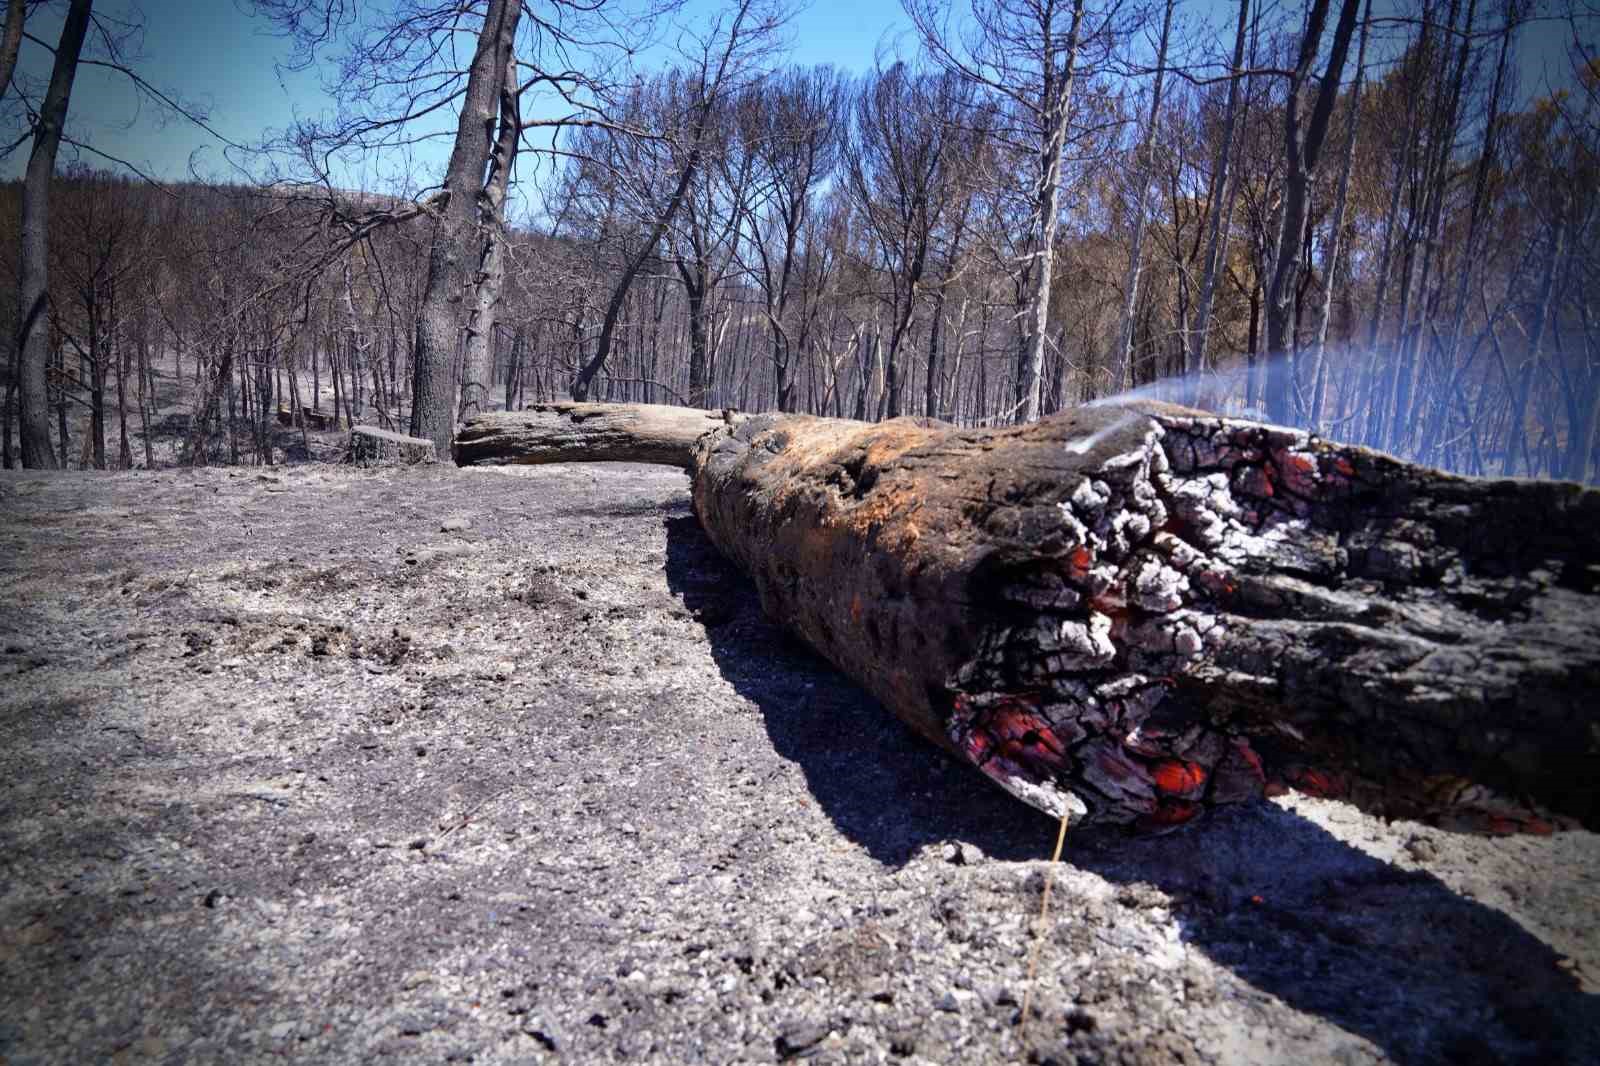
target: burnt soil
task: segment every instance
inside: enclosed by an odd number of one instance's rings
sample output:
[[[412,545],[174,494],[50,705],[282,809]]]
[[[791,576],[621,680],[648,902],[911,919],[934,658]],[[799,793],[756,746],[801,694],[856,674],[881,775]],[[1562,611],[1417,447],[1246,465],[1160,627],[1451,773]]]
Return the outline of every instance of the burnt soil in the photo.
[[[1600,838],[1585,832],[1505,839],[1454,835],[1292,795],[1155,838],[1070,834],[1040,937],[1033,936],[1056,826],[919,741],[858,690],[762,618],[750,585],[714,553],[689,510],[686,476],[668,468],[616,465],[362,471],[312,463],[286,468],[0,476],[0,1063],[330,1061],[1004,1063],[1600,1062]],[[1027,1024],[1018,1026],[1034,946],[1038,965]]]

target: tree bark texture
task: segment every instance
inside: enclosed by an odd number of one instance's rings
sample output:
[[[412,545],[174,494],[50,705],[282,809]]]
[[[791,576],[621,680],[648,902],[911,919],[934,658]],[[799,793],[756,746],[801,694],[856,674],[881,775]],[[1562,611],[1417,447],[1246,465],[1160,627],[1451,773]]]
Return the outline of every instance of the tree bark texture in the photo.
[[[49,441],[47,369],[50,353],[47,305],[49,301],[49,220],[51,184],[77,66],[91,16],[92,0],[73,0],[64,20],[46,95],[35,124],[32,146],[22,192],[17,348],[19,352],[20,388],[20,438],[22,466],[29,468],[54,468],[58,465]]]
[[[444,186],[447,197],[437,217],[429,254],[426,284],[417,316],[411,436],[432,440],[440,452],[448,451],[455,423],[456,404],[454,367],[462,328],[460,309],[470,276],[469,260],[480,245],[479,196],[495,139],[501,84],[509,67],[521,5],[504,0],[489,0],[470,69]],[[492,332],[492,320],[478,324],[485,333]]]
[[[516,61],[513,53],[508,55],[499,93],[499,131],[489,163],[489,173],[480,198],[481,247],[466,335],[462,382],[456,418],[458,422],[486,409],[494,367],[495,328],[503,289],[506,251],[505,202],[521,130]]]
[[[929,738],[960,753],[1020,798],[1050,812],[1153,828],[1185,821],[1207,805],[1249,798],[1283,783],[1341,795],[1392,815],[1437,816],[1463,806],[1514,814],[1524,798],[1590,825],[1600,824],[1600,641],[1591,624],[1600,576],[1600,493],[1561,483],[1465,480],[1283,429],[1189,413],[1091,407],[1015,431],[960,430],[904,420],[874,427],[788,416],[758,418],[701,440],[694,479],[695,508],[713,541],[753,576],[767,609]]]
[[[8,0],[3,30],[0,30],[0,99],[8,92],[18,56],[23,35],[25,16],[25,0]]]
[[[1350,40],[1362,0],[1343,0],[1325,71],[1305,118],[1302,114],[1330,0],[1313,0],[1284,112],[1284,150],[1285,170],[1282,215],[1275,258],[1267,291],[1266,313],[1269,357],[1266,368],[1266,404],[1269,417],[1278,422],[1290,421],[1295,347],[1293,329],[1295,276],[1309,212],[1311,187],[1329,125]]]
[[[1059,224],[1058,210],[1062,165],[1077,76],[1077,62],[1085,5],[1084,0],[1074,0],[1062,72],[1050,69],[1042,103],[1043,138],[1040,147],[1037,180],[1033,190],[1033,216],[1031,224],[1037,242],[1030,252],[1035,259],[1022,348],[1015,385],[1016,405],[1014,420],[1020,425],[1038,418],[1049,318],[1049,304],[1053,273],[1054,243]],[[1047,47],[1045,57],[1047,66],[1055,62]]]
[[[1147,202],[1153,169],[1153,151],[1157,125],[1160,120],[1166,62],[1175,0],[1167,0],[1165,6],[1149,118],[1142,136],[1136,168],[1137,184],[1134,200],[1133,229],[1130,242],[1129,261],[1123,287],[1123,306],[1120,321],[1118,345],[1114,353],[1110,394],[1115,395],[1127,388],[1127,373],[1131,363],[1135,316],[1142,270],[1142,248],[1147,218]]]
[[[1021,428],[959,429],[921,418],[874,424],[766,414],[728,426],[703,411],[692,461],[694,507],[712,541],[753,577],[765,608],[924,736],[977,767],[1013,795],[1049,813],[1158,831],[1212,808],[1290,787],[1349,800],[1371,811],[1471,828],[1544,831],[1565,821],[1600,826],[1600,639],[1591,622],[1600,603],[1600,492],[1565,483],[1460,478],[1291,430],[1159,405],[1081,408]],[[582,422],[571,420],[557,451],[567,459],[589,450]],[[592,458],[643,458],[596,446]]]
[[[692,470],[694,445],[703,434],[744,418],[731,412],[717,412],[663,405],[558,402],[534,404],[526,411],[486,413],[470,419],[461,427],[454,446],[457,465],[498,464],[536,464],[579,461],[620,461],[654,463]]]
[[[1238,73],[1244,68],[1250,1],[1241,0],[1236,34],[1222,135],[1212,166],[1212,190],[1208,202],[1206,227],[1207,241],[1200,289],[1187,361],[1187,372],[1197,377],[1204,368],[1211,314],[1220,264],[1225,258],[1237,179],[1229,172],[1240,104],[1241,77]]]

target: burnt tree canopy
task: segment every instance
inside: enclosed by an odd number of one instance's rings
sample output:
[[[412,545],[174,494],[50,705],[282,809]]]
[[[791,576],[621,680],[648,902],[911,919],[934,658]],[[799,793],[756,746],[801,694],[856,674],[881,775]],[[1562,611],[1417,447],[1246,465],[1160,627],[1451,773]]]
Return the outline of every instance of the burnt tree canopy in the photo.
[[[1543,829],[1562,820],[1600,826],[1600,639],[1594,628],[1600,572],[1600,493],[1567,483],[1462,478],[1293,430],[1159,405],[1082,408],[1026,427],[969,430],[911,418],[871,424],[788,415],[760,415],[729,425],[703,413],[690,464],[695,509],[711,540],[754,578],[764,607],[931,741],[970,762],[1018,798],[1049,813],[1152,829],[1183,823],[1205,809],[1288,787],[1345,798],[1375,812],[1504,830]]]

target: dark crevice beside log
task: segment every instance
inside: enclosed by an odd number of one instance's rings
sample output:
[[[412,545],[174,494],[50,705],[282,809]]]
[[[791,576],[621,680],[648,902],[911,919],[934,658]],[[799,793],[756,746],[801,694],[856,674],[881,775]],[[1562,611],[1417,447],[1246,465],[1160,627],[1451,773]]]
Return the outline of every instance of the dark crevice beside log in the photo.
[[[766,609],[931,740],[971,762],[1013,794],[1044,811],[1152,829],[1183,823],[1209,806],[1246,800],[1285,786],[1344,797],[1374,812],[1488,829],[1539,831],[1568,819],[1600,828],[1600,493],[1565,483],[1463,479],[1291,430],[1154,405],[1081,409],[1025,427],[975,431],[904,419],[875,425],[792,416],[761,416],[700,436],[692,465],[695,509],[713,542],[753,577]]]

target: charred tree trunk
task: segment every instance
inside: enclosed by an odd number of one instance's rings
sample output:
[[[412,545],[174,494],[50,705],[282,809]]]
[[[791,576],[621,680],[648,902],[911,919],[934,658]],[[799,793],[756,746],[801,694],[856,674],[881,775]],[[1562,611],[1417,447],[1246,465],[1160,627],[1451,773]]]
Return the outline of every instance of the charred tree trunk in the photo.
[[[25,5],[26,0],[8,0],[7,5],[3,32],[0,32],[0,99],[9,90],[12,76],[20,50],[26,14]]]
[[[445,199],[436,216],[429,252],[425,287],[416,320],[410,435],[433,441],[441,452],[449,448],[455,421],[455,367],[461,329],[458,312],[469,277],[468,258],[479,243],[478,199],[493,146],[503,78],[510,67],[513,42],[522,6],[502,0],[490,0],[477,40],[444,184]]]
[[[1284,786],[1345,798],[1379,813],[1501,830],[1542,829],[1563,818],[1600,826],[1600,642],[1591,623],[1600,595],[1600,493],[1564,483],[1464,479],[1282,428],[1153,405],[1081,408],[1030,426],[982,431],[905,418],[878,425],[796,416],[760,415],[727,427],[703,411],[692,460],[694,507],[712,540],[754,578],[764,607],[926,737],[970,762],[1027,804],[1077,820],[1159,829]],[[579,419],[566,420],[561,458],[584,457]],[[549,444],[501,437],[500,461]],[[631,410],[608,407],[610,433]],[[644,458],[597,449],[591,458]],[[494,446],[469,457],[493,462]]]
[[[1250,2],[1241,0],[1231,70],[1235,73],[1229,84],[1222,135],[1212,168],[1212,189],[1208,201],[1207,242],[1187,369],[1190,375],[1197,376],[1204,370],[1211,315],[1221,264],[1226,261],[1227,238],[1238,182],[1230,169],[1240,104],[1241,78],[1238,72],[1243,71]]]
[[[1296,336],[1291,327],[1295,317],[1295,276],[1309,212],[1310,190],[1329,125],[1360,0],[1343,0],[1325,71],[1302,126],[1302,116],[1330,0],[1313,0],[1284,112],[1285,171],[1283,209],[1275,259],[1267,288],[1266,317],[1269,356],[1266,368],[1266,405],[1269,417],[1278,423],[1290,420]]]
[[[508,55],[499,95],[499,132],[489,160],[489,173],[479,202],[480,224],[483,236],[465,342],[464,370],[456,420],[463,420],[486,409],[493,380],[493,360],[495,330],[504,284],[506,249],[505,202],[521,130],[517,67],[514,53]]]
[[[1147,219],[1147,203],[1153,170],[1153,151],[1157,125],[1160,119],[1167,54],[1175,0],[1166,0],[1149,118],[1144,131],[1138,154],[1134,215],[1128,266],[1124,281],[1118,345],[1113,354],[1113,375],[1109,392],[1114,395],[1126,389],[1127,370],[1130,362],[1139,289],[1142,273],[1142,249]]]
[[[28,468],[53,468],[58,465],[49,445],[47,370],[50,357],[49,328],[49,222],[51,185],[78,62],[91,16],[92,0],[73,0],[65,17],[46,94],[33,130],[33,141],[22,191],[18,311],[19,319],[15,341],[19,355],[21,465]],[[8,11],[8,37],[14,9]],[[67,465],[64,452],[59,466]]]
[[[1039,415],[1056,235],[1059,227],[1058,206],[1061,193],[1062,159],[1073,106],[1086,4],[1083,0],[1073,0],[1067,39],[1062,55],[1062,67],[1058,70],[1053,56],[1046,62],[1039,117],[1042,136],[1038,148],[1030,208],[1033,245],[1030,249],[1029,286],[1026,307],[1019,307],[1023,330],[1015,383],[1014,421],[1019,425],[1032,421]]]
[[[705,151],[705,140],[711,117],[711,99],[706,97],[697,102],[690,147],[672,194],[660,216],[655,221],[642,244],[629,261],[612,291],[599,334],[595,354],[582,364],[570,387],[571,396],[576,403],[586,401],[594,379],[604,367],[611,350],[613,335],[627,296],[635,279],[649,260],[655,257],[657,248],[670,229],[699,171]]]

